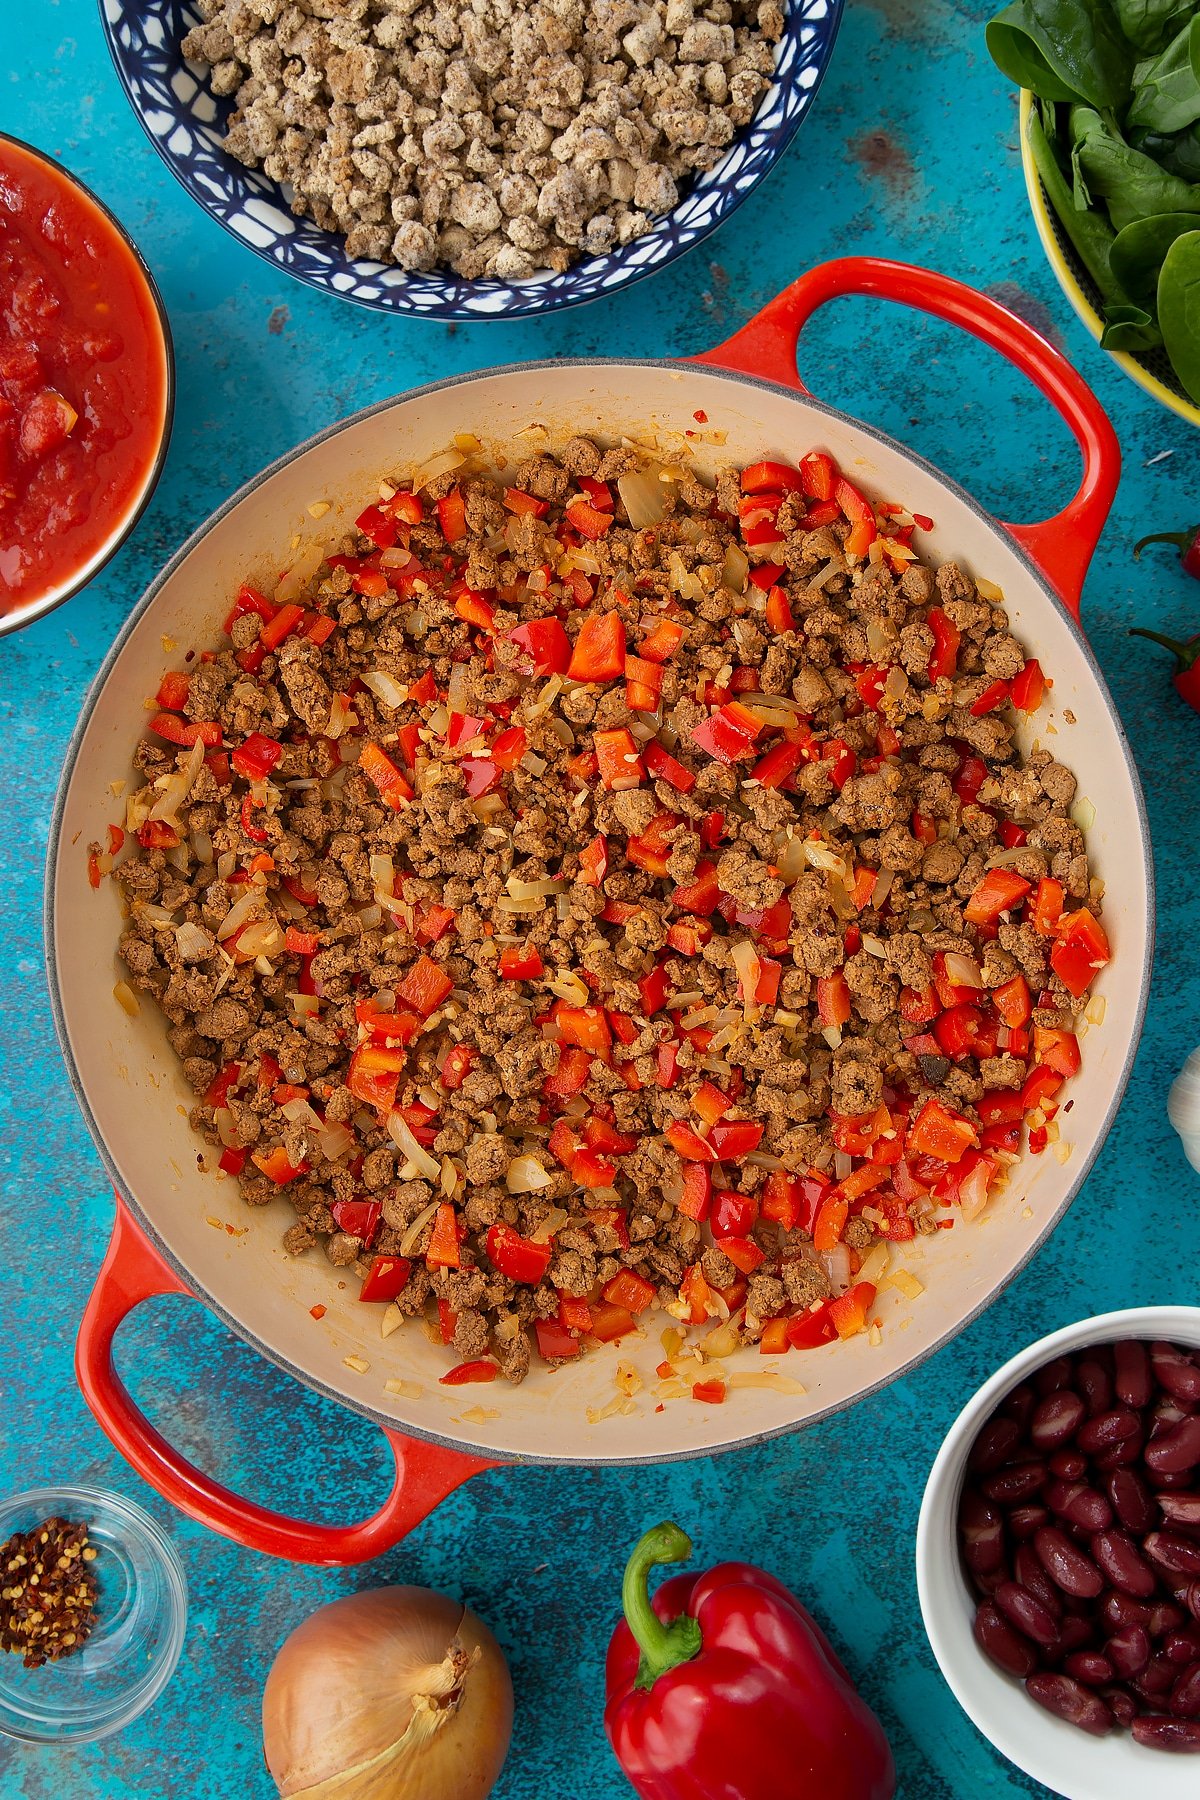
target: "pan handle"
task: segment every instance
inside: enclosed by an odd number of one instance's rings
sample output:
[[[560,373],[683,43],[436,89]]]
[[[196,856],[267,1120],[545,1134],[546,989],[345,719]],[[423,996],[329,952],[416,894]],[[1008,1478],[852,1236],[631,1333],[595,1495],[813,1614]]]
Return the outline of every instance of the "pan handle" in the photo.
[[[280,1514],[238,1496],[202,1472],[173,1448],[137,1407],[113,1366],[112,1346],[118,1326],[135,1307],[152,1296],[193,1293],[144,1234],[118,1194],[113,1236],[82,1318],[76,1346],[76,1372],[85,1400],[104,1431],[129,1463],[165,1500],[211,1529],[246,1547],[293,1561],[324,1565],[354,1565],[379,1555],[396,1544],[460,1484],[495,1463],[385,1429],[395,1462],[395,1482],[385,1504],[372,1516],[345,1527],[309,1523]]]
[[[1078,622],[1084,578],[1117,489],[1120,473],[1120,453],[1116,434],[1101,405],[1079,374],[1037,331],[998,302],[949,277],[882,258],[862,256],[828,261],[792,283],[731,338],[692,360],[765,377],[806,395],[809,391],[795,369],[799,336],[812,314],[827,301],[849,294],[869,295],[914,307],[966,330],[1001,353],[1034,382],[1060,413],[1076,438],[1083,456],[1083,478],[1070,504],[1052,518],[1032,524],[1005,524],[1003,528],[1020,544]]]

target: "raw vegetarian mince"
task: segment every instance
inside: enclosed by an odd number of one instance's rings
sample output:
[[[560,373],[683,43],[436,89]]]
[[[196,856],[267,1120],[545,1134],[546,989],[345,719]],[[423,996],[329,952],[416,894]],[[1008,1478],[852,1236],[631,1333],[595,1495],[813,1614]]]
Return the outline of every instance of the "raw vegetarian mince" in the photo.
[[[729,1321],[732,1340],[806,1349],[867,1329],[890,1247],[978,1217],[1020,1155],[1056,1145],[1059,1089],[1079,1064],[1077,1018],[1109,953],[1068,769],[1042,749],[1021,753],[1014,727],[1043,704],[1046,678],[1012,634],[997,590],[951,562],[927,567],[910,540],[930,523],[864,497],[821,452],[700,480],[685,461],[666,468],[580,437],[492,476],[463,448],[440,454],[402,485],[385,482],[350,536],[288,572],[273,597],[242,587],[220,643],[162,679],[124,823],[90,853],[95,886],[114,866],[129,907],[120,949],[133,986],[156,999],[197,1100],[192,1122],[250,1204],[291,1203],[286,1249],[362,1274],[362,1297],[426,1319],[474,1379],[525,1375],[533,1343],[548,1363],[579,1355],[582,1339],[620,1337],[656,1302],[682,1325]]]
[[[464,277],[515,279],[628,244],[677,204],[682,183],[718,162],[768,90],[784,17],[782,0],[475,0],[301,0],[198,0],[203,23],[184,38],[184,55],[210,67],[212,92],[236,97],[224,145],[233,156],[291,188],[293,211],[346,236],[347,254],[421,271],[447,264]]]

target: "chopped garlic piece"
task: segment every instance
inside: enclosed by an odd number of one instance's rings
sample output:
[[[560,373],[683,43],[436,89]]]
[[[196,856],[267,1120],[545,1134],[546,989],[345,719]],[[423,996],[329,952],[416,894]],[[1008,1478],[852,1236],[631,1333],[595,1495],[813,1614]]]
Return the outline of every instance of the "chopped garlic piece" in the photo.
[[[356,1372],[364,1374],[369,1371],[370,1365],[367,1360],[356,1355],[352,1355],[343,1358],[344,1365]]]

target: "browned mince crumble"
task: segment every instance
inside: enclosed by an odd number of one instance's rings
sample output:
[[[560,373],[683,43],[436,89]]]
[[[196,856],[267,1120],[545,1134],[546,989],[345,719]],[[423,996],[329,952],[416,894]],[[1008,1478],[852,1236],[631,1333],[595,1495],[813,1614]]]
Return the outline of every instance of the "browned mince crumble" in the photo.
[[[164,711],[138,745],[128,852],[115,868],[129,908],[120,948],[132,984],[159,1004],[196,1100],[191,1122],[251,1205],[290,1204],[289,1253],[320,1252],[446,1340],[452,1359],[523,1378],[534,1344],[550,1363],[579,1352],[581,1338],[620,1336],[654,1300],[682,1324],[731,1318],[741,1339],[784,1351],[868,1327],[876,1288],[855,1276],[872,1250],[976,1215],[1021,1150],[1046,1146],[1092,973],[1107,957],[1070,771],[1043,749],[1019,751],[1012,695],[1036,707],[1042,683],[989,584],[916,556],[911,515],[835,487],[811,455],[786,477],[727,468],[715,482],[577,437],[496,477],[462,454],[436,458],[418,493],[389,483],[324,563],[291,573],[273,602],[244,587],[220,642],[159,690]],[[278,761],[250,781],[237,768],[264,738]]]

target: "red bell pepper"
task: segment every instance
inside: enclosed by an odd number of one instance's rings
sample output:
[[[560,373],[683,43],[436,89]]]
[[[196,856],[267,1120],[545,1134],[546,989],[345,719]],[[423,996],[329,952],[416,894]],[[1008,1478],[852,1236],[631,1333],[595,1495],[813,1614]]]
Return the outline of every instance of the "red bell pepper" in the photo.
[[[405,1287],[411,1274],[411,1262],[406,1258],[378,1255],[373,1260],[371,1268],[364,1280],[359,1295],[360,1301],[373,1302],[394,1300]]]
[[[438,964],[423,953],[396,989],[397,999],[414,1008],[423,1017],[429,1017],[451,991],[454,982]]]
[[[1017,710],[1029,713],[1037,711],[1044,697],[1046,682],[1040,663],[1035,659],[1027,660],[1023,668],[1013,680],[1011,687],[1011,701]]]
[[[594,732],[593,739],[601,785],[609,791],[624,791],[640,786],[646,772],[635,741],[628,727],[623,726]]]
[[[1173,685],[1183,700],[1196,711],[1200,713],[1200,634],[1183,641],[1143,628],[1133,628],[1130,633],[1161,645],[1172,652],[1176,660],[1176,666],[1172,676]],[[1191,574],[1200,574],[1200,560],[1200,555],[1196,555],[1196,540],[1194,536],[1189,552],[1184,557],[1184,566]],[[1142,542],[1160,540],[1147,539]]]
[[[1096,975],[1110,960],[1111,953],[1107,937],[1100,923],[1086,907],[1062,916],[1056,928],[1057,941],[1050,955],[1051,966],[1058,977],[1074,996],[1079,997],[1084,993]]]
[[[571,679],[587,683],[598,683],[623,677],[626,654],[625,625],[616,609],[587,617],[574,644],[567,672]]]
[[[543,618],[521,625],[508,633],[507,637],[522,652],[520,660],[523,665],[531,665],[534,675],[547,675],[566,672],[571,659],[572,649],[571,643],[561,622],[555,618]]]
[[[368,743],[363,748],[359,758],[359,767],[375,787],[384,804],[392,810],[398,811],[413,798],[414,790],[404,776],[380,747],[373,743]]]
[[[845,552],[856,557],[864,557],[878,534],[873,507],[853,484],[843,477],[839,477],[834,484],[833,499],[852,526],[844,541]]]
[[[511,1225],[501,1222],[494,1225],[488,1230],[485,1242],[487,1256],[498,1272],[510,1280],[535,1285],[541,1282],[552,1258],[553,1248],[551,1243],[537,1244],[523,1237]]]
[[[498,973],[503,980],[538,980],[544,975],[544,968],[540,952],[534,944],[525,947],[513,946],[501,951],[498,966]]]
[[[678,792],[688,793],[695,784],[696,776],[675,758],[655,739],[650,739],[643,748],[642,756],[646,769],[653,778],[664,780]]]
[[[658,621],[639,647],[639,655],[646,660],[661,664],[671,659],[686,635],[685,627],[674,620],[663,618]]]
[[[943,609],[934,606],[927,614],[927,623],[934,639],[934,645],[926,671],[931,682],[943,677],[952,677],[956,670],[961,633]]]
[[[1030,891],[1032,883],[1010,870],[999,867],[988,871],[973,891],[964,910],[964,918],[973,925],[989,925],[995,923],[1003,914],[1017,905]]]
[[[618,1761],[641,1800],[787,1800],[802,1794],[817,1800],[892,1800],[896,1777],[890,1747],[877,1719],[854,1689],[848,1673],[807,1609],[773,1576],[744,1563],[725,1563],[700,1576],[674,1576],[650,1600],[647,1577],[655,1566],[686,1561],[693,1545],[680,1527],[666,1521],[645,1534],[627,1563],[622,1592],[624,1619],[615,1630],[607,1656],[605,1727]]]

